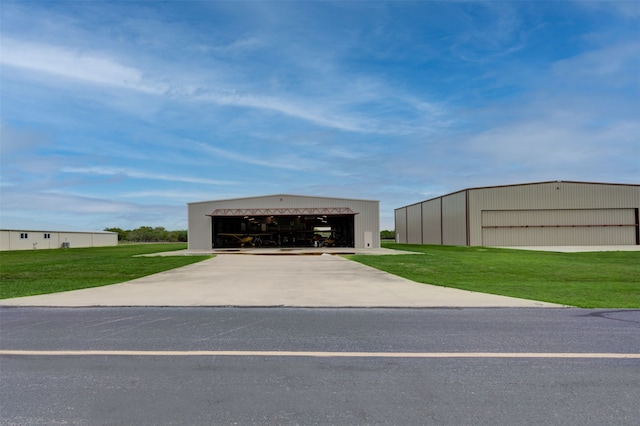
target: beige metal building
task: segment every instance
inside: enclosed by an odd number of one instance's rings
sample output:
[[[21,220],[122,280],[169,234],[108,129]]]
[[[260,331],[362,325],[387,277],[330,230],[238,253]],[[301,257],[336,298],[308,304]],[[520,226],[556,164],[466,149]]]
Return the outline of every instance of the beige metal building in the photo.
[[[334,247],[380,248],[379,223],[379,201],[304,196],[280,194],[268,196],[188,203],[188,242],[190,250],[207,250],[213,248],[240,247]]]
[[[118,243],[118,234],[113,232],[101,231],[90,231],[86,232],[76,231],[60,231],[40,230],[18,229],[14,230],[6,229],[0,230],[0,250],[4,251],[15,250],[49,249],[58,248],[73,248],[107,246],[116,246]]]
[[[590,245],[640,245],[639,215],[640,203],[640,185],[557,181],[490,187],[471,188],[396,209],[395,214],[396,241],[400,243],[481,246],[555,246]]]

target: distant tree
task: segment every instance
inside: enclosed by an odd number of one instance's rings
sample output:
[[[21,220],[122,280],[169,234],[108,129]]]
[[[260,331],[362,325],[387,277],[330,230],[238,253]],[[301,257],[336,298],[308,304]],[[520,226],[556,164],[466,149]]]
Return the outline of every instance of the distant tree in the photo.
[[[140,242],[187,242],[187,230],[182,230],[170,231],[163,227],[158,227],[142,226],[132,230],[123,230],[120,228],[105,228],[104,231],[117,232],[119,241]]]
[[[169,237],[169,232],[163,227],[155,227],[153,230],[153,241],[168,241]]]
[[[175,241],[180,242],[187,242],[187,238],[188,234],[187,230],[177,230],[175,231],[171,231],[171,237],[176,239],[175,240]],[[170,241],[174,241],[173,239]]]
[[[135,229],[130,232],[128,238],[130,241],[141,242],[149,242],[154,241],[154,237],[155,233],[153,228],[149,226],[142,226]]]
[[[118,234],[118,239],[119,241],[123,241],[127,239],[127,235],[129,231],[126,231],[120,228],[115,227],[113,228],[105,228],[104,231],[110,232],[114,232]]]
[[[382,230],[380,233],[380,238],[383,239],[395,239],[395,231],[393,230]]]

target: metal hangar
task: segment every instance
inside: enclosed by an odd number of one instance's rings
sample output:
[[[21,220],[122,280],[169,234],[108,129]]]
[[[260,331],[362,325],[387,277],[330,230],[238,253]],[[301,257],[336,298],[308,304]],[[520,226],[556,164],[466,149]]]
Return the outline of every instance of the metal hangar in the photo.
[[[213,248],[224,248],[239,247],[244,248],[275,247],[333,247],[380,248],[379,225],[379,201],[280,194],[276,195],[188,203],[188,238],[190,250],[207,250]]]
[[[395,214],[396,241],[400,243],[481,246],[570,246],[593,245],[640,245],[640,185],[562,181],[545,182],[500,186],[471,188],[396,209]]]

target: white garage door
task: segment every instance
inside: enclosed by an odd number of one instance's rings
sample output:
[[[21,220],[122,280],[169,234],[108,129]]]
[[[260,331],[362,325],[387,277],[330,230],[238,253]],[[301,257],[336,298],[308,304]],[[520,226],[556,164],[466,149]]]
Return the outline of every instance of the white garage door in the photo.
[[[632,245],[637,244],[637,209],[589,209],[567,210],[492,210],[482,211],[482,237],[483,245],[490,246],[530,246],[595,245]]]

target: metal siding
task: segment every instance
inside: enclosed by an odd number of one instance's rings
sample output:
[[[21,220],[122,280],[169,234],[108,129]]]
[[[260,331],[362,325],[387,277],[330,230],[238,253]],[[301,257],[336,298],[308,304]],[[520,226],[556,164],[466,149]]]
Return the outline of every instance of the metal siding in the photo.
[[[592,211],[584,217],[593,221],[603,216],[617,221],[615,214],[605,209],[629,209],[624,213],[626,220],[640,208],[640,185],[611,184],[555,181],[549,182],[470,189],[423,202],[422,240],[426,243],[438,243],[436,218],[438,214],[435,205],[440,201],[442,209],[441,222],[442,236],[441,243],[465,245],[468,231],[468,245],[477,246],[483,244],[482,212],[489,210],[493,211],[548,210],[556,212],[566,210],[575,211],[579,210]],[[564,231],[539,233],[535,240],[540,240],[540,245],[553,245],[564,244],[582,245],[586,241],[601,241],[605,244],[617,244],[621,241],[630,241],[630,228],[602,227],[601,228],[577,228],[572,232]],[[635,237],[633,241],[625,244],[640,244],[640,230],[636,219],[634,219]],[[523,239],[520,235],[512,241],[503,235],[500,240],[512,244]],[[465,206],[465,194],[468,194],[468,205]],[[397,212],[396,224],[400,223]],[[580,235],[579,229],[585,232]],[[597,214],[594,210],[602,210]]]
[[[532,210],[510,211],[482,211],[483,233],[483,244],[491,246],[567,245],[624,245],[635,244],[635,209],[582,209],[578,210]]]
[[[94,233],[93,236],[93,247],[104,246],[114,246],[118,244],[118,234],[112,234]],[[53,240],[53,233],[51,236]]]
[[[207,216],[207,214],[214,210],[215,206],[214,202],[208,202],[204,203],[193,203],[188,205],[188,248],[191,250],[210,250],[212,247],[212,224],[211,217]]]
[[[11,249],[11,231],[0,230],[0,251],[6,251]]]
[[[398,243],[405,244],[407,243],[407,224],[406,217],[407,213],[407,208],[403,207],[395,210],[395,229],[397,241]]]
[[[635,221],[635,213],[633,209],[582,209],[578,210],[526,210],[504,211],[482,211],[482,226],[559,226],[582,225],[634,225]]]
[[[441,204],[442,202],[441,197],[433,200],[427,201],[422,203],[423,221],[422,230],[423,228],[423,234],[422,238],[423,244],[442,244],[442,235],[441,228],[442,224],[441,209]]]
[[[17,231],[13,230],[1,230],[2,243],[0,246],[0,250],[31,250],[54,249],[61,248],[63,242],[68,242],[71,248],[93,247],[106,246],[116,246],[118,243],[117,234],[104,232],[67,232],[45,231],[21,230]],[[29,238],[23,239],[20,238],[21,233],[27,233]],[[44,238],[44,234],[49,234],[51,238]]]
[[[355,200],[344,200],[324,198],[325,202],[318,202],[316,199],[316,204],[312,206],[307,205],[303,205],[299,207],[348,207],[359,214],[354,215],[354,244],[356,248],[365,248],[365,232],[372,232],[372,244],[371,248],[380,248],[379,209],[379,201]],[[340,205],[337,204],[340,201]]]
[[[517,185],[506,187],[484,188],[470,190],[470,210],[478,214],[483,210],[531,210],[536,209],[543,210],[613,208],[640,208],[640,186],[628,185],[614,185],[564,182],[550,182],[546,183],[523,185]]]
[[[422,204],[415,204],[407,207],[407,242],[410,244],[422,244]]]
[[[494,216],[490,219],[492,226],[510,226],[512,220],[517,220],[517,225],[544,225],[546,220],[550,224],[583,224],[590,221],[594,224],[610,224],[619,220],[628,221],[633,214],[632,225],[635,220],[635,210],[640,204],[640,186],[567,182],[563,181],[470,190],[470,245],[502,245],[506,246],[529,245],[549,245],[636,244],[634,237],[629,236],[636,232],[634,227],[626,228],[607,227],[551,228],[542,231],[516,229],[488,230],[483,228],[483,211],[502,211],[506,212],[521,211],[528,212],[514,214],[500,213],[504,216]],[[622,214],[620,209],[627,209]]]
[[[188,203],[189,237],[189,249],[203,249],[207,250],[212,248],[212,234],[210,214],[217,209],[288,208],[348,207],[359,214],[354,215],[354,244],[356,248],[364,248],[364,232],[372,232],[372,248],[380,248],[379,211],[379,202],[371,200],[358,200],[335,198],[302,196],[282,194],[258,197],[192,203]]]
[[[442,244],[447,245],[467,245],[467,224],[466,191],[463,191],[442,197],[442,229],[443,239]]]

